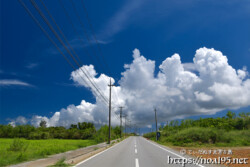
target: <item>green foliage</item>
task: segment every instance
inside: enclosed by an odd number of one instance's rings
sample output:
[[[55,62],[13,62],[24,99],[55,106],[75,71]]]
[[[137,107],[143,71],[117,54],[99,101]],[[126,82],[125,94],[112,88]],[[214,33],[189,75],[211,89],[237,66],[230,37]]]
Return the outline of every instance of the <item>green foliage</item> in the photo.
[[[144,137],[149,139],[153,139],[152,140],[156,138],[156,133],[155,132],[152,132],[144,134]]]
[[[97,131],[93,123],[82,122],[76,125],[72,124],[68,130],[64,127],[45,127],[47,126],[34,127],[30,125],[19,125],[14,127],[10,125],[0,125],[0,162],[0,166],[4,166],[21,162],[33,159],[46,157],[46,156],[59,153],[84,147],[102,142],[106,142],[108,139],[108,126],[103,126]],[[111,140],[116,139],[120,137],[120,127],[115,127],[111,129]],[[1,139],[2,138],[9,138],[7,139]],[[15,139],[9,139],[13,137]],[[47,140],[41,140],[45,138]],[[78,140],[72,140],[77,138]],[[80,139],[85,139],[81,141]]]
[[[180,121],[172,121],[167,125],[160,129],[161,133],[160,141],[158,142],[166,143],[174,145],[183,146],[201,145],[201,144],[205,145],[226,146],[250,146],[250,120],[249,113],[240,113],[237,118],[234,112],[233,114],[230,110],[226,115],[226,117],[218,118],[201,118],[197,120],[193,120],[189,119]],[[144,137],[155,140],[155,131],[150,133],[144,134]]]
[[[0,125],[0,138],[27,138],[32,131],[33,133],[36,129],[36,128],[30,125],[19,125],[15,127],[13,127],[10,125]]]
[[[45,120],[41,120],[40,125],[39,123],[40,127],[45,128],[47,127],[47,122]]]
[[[83,123],[78,123],[78,125],[74,125],[72,124],[69,129],[67,129],[63,127],[46,127],[46,121],[41,120],[40,127],[34,127],[30,125],[20,125],[13,127],[10,125],[0,125],[0,138],[16,138],[37,139],[54,139],[52,138],[59,139],[92,139],[96,132],[96,130],[93,123],[81,122]]]
[[[16,139],[0,139],[0,166],[7,166],[7,165],[19,163],[24,161],[47,157],[49,155],[50,155],[77,149],[81,147],[84,147],[92,145],[97,144],[94,140],[80,140],[56,139],[38,140]]]
[[[176,133],[170,137],[170,139],[172,142],[183,143],[181,142],[186,143],[196,142],[205,143],[215,143],[216,139],[216,133],[212,130],[214,129],[209,128],[205,128],[193,127],[194,128],[184,129],[177,133]]]
[[[32,140],[33,139],[37,140],[42,139],[93,139],[98,142],[106,142],[108,139],[108,132],[109,130],[107,125],[103,126],[98,130],[96,130],[94,124],[85,122],[80,123],[76,124],[72,124],[68,130],[64,127],[47,127],[43,125],[47,122],[43,123],[41,122],[42,126],[37,128],[30,125],[19,125],[15,127],[13,127],[10,125],[0,125],[0,138],[24,138]],[[118,126],[113,128],[111,128],[111,140],[116,139],[120,137],[120,127]]]
[[[98,142],[106,142],[108,141],[109,131],[109,127],[106,125],[103,126],[98,130],[94,136],[95,141]],[[114,127],[116,128],[111,127],[111,140],[112,140],[116,139],[120,137],[120,127],[118,126]]]
[[[10,146],[7,150],[10,151],[16,151],[25,152],[27,150],[28,146],[29,145],[22,140],[22,139],[17,138],[15,139],[14,139]]]
[[[66,157],[62,158],[57,162],[53,165],[49,166],[50,167],[67,167],[71,165],[65,163],[64,160],[65,162],[65,158]]]

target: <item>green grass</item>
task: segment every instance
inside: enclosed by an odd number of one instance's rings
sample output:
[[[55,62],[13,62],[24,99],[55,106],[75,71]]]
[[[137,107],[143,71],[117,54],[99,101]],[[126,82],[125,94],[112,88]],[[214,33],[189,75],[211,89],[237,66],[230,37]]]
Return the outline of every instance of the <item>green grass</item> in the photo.
[[[200,147],[204,146],[209,147],[223,147],[246,146],[250,146],[250,130],[234,130],[228,131],[221,129],[209,128],[195,127],[191,127],[193,128],[188,128],[173,132],[169,131],[163,132],[158,143],[170,146],[196,147]],[[146,137],[151,138],[149,139],[155,140],[155,133],[151,133],[146,136]]]
[[[53,165],[49,166],[50,167],[68,167],[72,165],[67,164],[63,161],[65,161],[65,158],[63,158],[61,159]]]
[[[37,140],[15,139],[6,139],[0,138],[0,166],[5,166],[7,165],[14,164],[34,159],[48,157],[46,156],[50,155],[77,149],[83,147],[96,144],[96,142],[92,140],[79,140],[57,139]]]

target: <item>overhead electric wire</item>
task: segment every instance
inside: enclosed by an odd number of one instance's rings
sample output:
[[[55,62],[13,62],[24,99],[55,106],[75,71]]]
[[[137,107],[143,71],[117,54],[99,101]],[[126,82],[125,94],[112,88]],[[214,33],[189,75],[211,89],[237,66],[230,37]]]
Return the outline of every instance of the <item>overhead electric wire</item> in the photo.
[[[80,36],[74,25],[72,20],[69,15],[62,1],[63,0],[59,0],[59,2],[68,20],[72,27],[74,32],[77,36],[78,40],[80,41],[83,46],[84,46],[84,43],[80,37]],[[82,27],[82,29],[86,38],[90,45],[91,45],[91,41],[89,37],[85,27],[78,12],[77,11],[76,7],[73,1],[70,1],[72,5],[74,11],[76,15],[78,20],[80,23]],[[116,96],[114,96],[118,102],[119,103],[120,103],[118,98],[116,90],[115,89],[114,94]],[[97,62],[97,63],[101,65],[103,67],[98,58],[97,56]],[[91,26],[92,28],[91,27],[93,35],[94,37],[95,35],[93,30],[93,26]],[[88,53],[87,51],[87,55],[91,58],[92,58]],[[91,25],[89,17],[88,20],[88,21]],[[93,53],[96,53],[93,48],[91,49],[93,49]],[[107,68],[105,69],[110,69],[108,68],[110,67],[106,66]],[[109,82],[107,81],[109,80],[105,79],[107,83]],[[100,45],[99,48],[100,52],[101,51],[100,49]],[[97,40],[96,38],[96,42],[98,42]],[[106,62],[104,61],[103,61],[104,63]],[[94,55],[96,56],[98,55]]]
[[[80,23],[82,27],[82,29],[90,45],[92,44],[87,32],[87,31],[84,25],[78,12],[77,11],[76,7],[73,1],[74,0],[70,0],[71,4],[72,4],[73,10],[74,10],[78,20]],[[93,30],[91,30],[95,39],[95,42],[97,42],[97,45],[99,46],[99,50],[101,53],[101,50],[98,42],[94,33],[92,24],[90,22],[90,20],[88,16],[87,16],[88,21],[91,25],[91,29]],[[93,53],[94,53],[99,63],[99,64],[103,65],[100,62],[99,58],[94,50],[93,48]],[[115,97],[117,100],[119,104],[119,99],[117,98],[116,91],[115,92]],[[106,63],[107,69],[109,69],[109,67],[107,65]],[[108,83],[108,80],[105,79],[107,83]],[[105,61],[104,62],[105,64]]]
[[[85,79],[80,75],[79,71],[77,71],[75,67],[69,60],[61,50],[54,40],[51,38],[47,31],[43,28],[39,22],[28,8],[23,2],[24,1],[20,0],[19,1],[26,11],[31,17],[43,32],[46,36],[49,39],[59,52],[65,59],[71,67],[79,73],[79,75],[81,78],[85,83],[87,85],[91,88],[91,87]],[[54,34],[58,40],[63,46],[72,58],[77,65],[79,66],[79,64],[71,53],[65,45],[59,36],[49,22],[37,5],[33,0],[30,0],[30,1],[34,7],[35,7],[39,14],[43,19],[49,27]],[[42,1],[43,0],[40,0],[43,5],[53,21],[59,30],[65,41],[67,41],[66,37],[64,35],[48,10]],[[102,98],[100,98],[98,94],[95,91],[92,93],[96,94],[96,97],[101,99],[102,100],[107,103],[107,99],[102,95],[98,88],[95,87],[97,91],[98,91]],[[81,70],[92,84],[94,87],[94,85],[90,80],[88,76],[82,69]],[[114,116],[118,119],[116,112]],[[67,42],[67,43],[69,46],[71,45]],[[74,49],[71,47],[70,47],[70,48]]]
[[[80,36],[80,35],[76,29],[71,18],[70,17],[70,16],[65,7],[62,1],[63,0],[58,0],[60,5],[61,5],[62,9],[63,9],[64,13],[66,16],[69,22],[72,27],[72,28],[78,39],[83,47],[84,49],[85,45],[81,37]],[[83,50],[87,56],[92,60],[90,61],[94,61],[92,57],[88,52],[87,50],[83,49]]]
[[[47,32],[41,25],[39,22],[28,8],[24,3],[22,0],[19,0],[20,3],[24,8],[29,15],[35,22],[45,35],[49,40],[56,48],[58,51],[64,58],[71,67],[75,70],[78,70],[75,67],[69,60],[61,50],[57,44],[53,40]],[[85,79],[82,77],[81,77],[85,83],[86,84],[87,84],[87,80],[86,82]],[[79,76],[81,76],[80,74]]]
[[[92,34],[96,43],[100,54],[103,60],[103,61],[109,72],[111,75],[111,69],[110,71],[109,67],[106,62],[104,58],[104,56],[99,43],[96,36],[92,23],[90,18],[86,7],[84,3],[84,0],[81,0],[81,3],[86,17],[90,28]],[[115,89],[115,97],[119,104],[120,107],[120,105],[119,98]]]
[[[63,56],[70,66],[74,69],[76,69],[74,66],[68,59],[60,49],[58,46],[49,35],[45,29],[43,28],[39,22],[28,8],[23,2],[22,0],[18,0],[20,3],[24,8],[29,15],[35,22],[38,26],[43,32],[48,39],[49,39],[59,52],[59,53],[63,55]]]
[[[56,48],[58,51],[64,58],[71,67],[75,70],[78,70],[75,67],[69,60],[61,50],[54,40],[53,40],[47,32],[41,25],[39,22],[28,8],[24,3],[22,0],[19,0],[19,2],[24,8],[29,15],[34,21],[42,31],[49,40]],[[87,83],[84,78],[80,75],[79,75],[83,80],[86,84],[87,84]],[[98,97],[97,94],[96,96]]]
[[[64,39],[71,50],[75,55],[77,57],[78,61],[80,61],[81,64],[83,64],[81,60],[77,54],[76,54],[74,50],[69,43],[64,34],[56,22],[54,18],[51,14],[49,10],[43,1],[44,0],[40,0],[41,3],[45,9],[51,19],[56,26],[60,34],[62,35],[63,39]]]
[[[64,34],[60,28],[51,14],[49,10],[44,3],[43,0],[40,0],[41,3],[47,12],[49,16],[53,22],[56,26],[59,32],[62,36],[65,41],[69,47],[70,49],[73,53],[78,59],[82,65],[83,65],[83,64],[80,58],[75,51],[68,41]],[[86,72],[89,77],[90,75],[87,69],[83,66],[83,67]],[[91,77],[89,78],[93,80],[91,81],[95,84],[96,88],[100,89],[98,87]],[[81,69],[80,65],[79,66]]]
[[[80,23],[85,36],[90,46],[92,45],[92,43],[90,37],[89,37],[86,29],[83,22],[82,21],[80,16],[73,1],[74,0],[70,0],[71,3],[74,11],[76,15],[78,20]],[[94,49],[92,47],[92,51],[95,57],[99,63],[102,67],[104,70],[105,68],[103,66],[103,64],[101,62]]]
[[[91,80],[84,70],[81,67],[75,58],[66,46],[60,37],[54,29],[52,25],[49,22],[45,16],[37,5],[35,1],[34,0],[30,0],[30,1],[35,8],[38,12],[39,14],[43,19],[49,27],[50,29],[54,34],[58,40],[62,45],[67,52],[71,57],[73,60],[84,74],[87,78],[97,91],[102,98],[103,98],[105,102],[108,99],[105,99],[105,98],[100,91]],[[90,87],[91,89],[91,86]]]
[[[110,71],[109,67],[106,62],[104,58],[104,56],[99,43],[96,36],[92,23],[89,16],[83,0],[81,0],[83,9],[84,9],[85,15],[89,24],[89,26],[91,30],[92,34],[97,45],[99,51],[102,57],[103,61],[106,66],[107,68],[108,66],[108,70],[111,75],[111,69]]]
[[[84,47],[84,43],[82,39],[81,39],[79,34],[74,25],[72,20],[69,15],[69,14],[66,9],[62,1],[63,0],[59,0],[59,2],[69,22],[72,28],[78,39]],[[117,100],[119,104],[119,99],[118,99],[116,90],[113,91],[115,91],[114,95],[115,93],[115,97]],[[91,57],[87,51],[86,53],[92,60],[92,55]],[[80,17],[77,19],[81,21],[80,18]],[[107,79],[105,79],[107,83],[108,83]],[[75,6],[73,3],[74,7],[75,7]],[[76,8],[75,9],[76,11]]]

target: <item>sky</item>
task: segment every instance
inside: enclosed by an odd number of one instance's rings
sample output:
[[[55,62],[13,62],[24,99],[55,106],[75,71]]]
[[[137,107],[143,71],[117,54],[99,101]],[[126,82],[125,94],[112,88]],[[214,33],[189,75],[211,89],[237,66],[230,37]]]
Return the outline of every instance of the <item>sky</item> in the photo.
[[[0,124],[24,124],[28,123],[37,126],[42,119],[46,120],[49,126],[66,126],[81,121],[87,121],[102,125],[107,124],[108,116],[108,107],[94,92],[94,88],[89,86],[90,82],[84,83],[82,78],[87,79],[82,71],[87,70],[92,81],[94,81],[104,95],[108,98],[109,89],[107,81],[111,78],[116,85],[113,89],[112,98],[113,111],[112,120],[113,125],[119,124],[119,120],[115,114],[119,111],[119,106],[124,106],[124,113],[127,114],[132,123],[142,127],[150,127],[154,122],[154,108],[156,108],[160,123],[175,119],[224,116],[229,109],[235,112],[249,112],[250,107],[250,81],[249,77],[250,59],[250,0],[224,0],[188,0],[182,1],[166,0],[130,0],[112,1],[88,0],[84,1],[92,27],[89,24],[80,0],[72,0],[80,17],[80,22],[70,1],[66,0],[43,1],[73,48],[82,61],[81,66],[73,69],[39,28],[17,0],[1,0],[0,5],[0,30],[1,34],[0,39]],[[67,57],[70,58],[67,52],[58,41],[32,5],[28,0],[23,1]],[[74,29],[66,16],[60,2],[62,2],[72,20]],[[35,0],[39,7],[46,13],[40,0]],[[88,42],[81,24],[82,22],[90,39]],[[94,30],[98,45],[93,37],[92,28]]]

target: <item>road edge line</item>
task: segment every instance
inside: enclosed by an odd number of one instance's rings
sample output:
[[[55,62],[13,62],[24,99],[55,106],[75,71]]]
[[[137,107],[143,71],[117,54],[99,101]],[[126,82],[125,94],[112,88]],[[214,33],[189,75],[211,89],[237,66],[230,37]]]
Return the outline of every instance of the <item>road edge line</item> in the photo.
[[[143,137],[143,139],[152,144],[168,152],[177,156],[181,158],[186,158],[180,155],[178,155],[178,154],[166,149],[167,148],[164,148],[158,144],[155,143],[151,141],[147,140]],[[200,164],[193,164],[201,167],[206,167]]]

